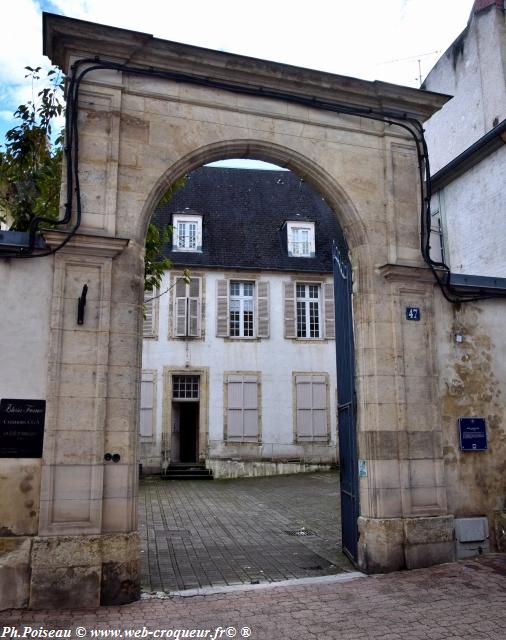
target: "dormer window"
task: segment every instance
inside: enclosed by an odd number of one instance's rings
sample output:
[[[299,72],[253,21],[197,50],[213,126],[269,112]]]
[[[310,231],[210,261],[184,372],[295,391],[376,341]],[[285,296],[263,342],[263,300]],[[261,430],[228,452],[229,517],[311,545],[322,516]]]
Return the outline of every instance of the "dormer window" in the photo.
[[[314,222],[304,222],[287,222],[287,237],[288,255],[292,257],[315,257],[315,245]]]
[[[198,215],[193,215],[177,214],[173,216],[173,251],[197,252],[202,251],[202,217]]]

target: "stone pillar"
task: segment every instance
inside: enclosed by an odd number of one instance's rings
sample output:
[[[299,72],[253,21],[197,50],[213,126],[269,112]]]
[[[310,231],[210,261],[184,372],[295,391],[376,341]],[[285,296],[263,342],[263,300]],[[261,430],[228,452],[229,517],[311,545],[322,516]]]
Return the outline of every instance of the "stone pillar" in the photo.
[[[127,396],[135,399],[138,367],[138,343],[139,293],[135,292],[137,303],[130,308],[134,338],[127,332],[128,354],[121,347],[121,324],[113,310],[111,288],[113,269],[129,241],[119,239],[78,234],[56,256],[51,310],[46,423],[42,468],[39,530],[32,542],[30,601],[31,608],[87,607],[128,602],[139,597],[138,559],[139,555],[135,510],[136,466],[135,462],[136,406],[130,413],[129,420],[118,423],[114,402],[128,403]],[[85,284],[88,288],[83,324],[77,324],[77,305]],[[45,237],[49,243],[60,241],[56,232]],[[104,459],[105,453],[118,454],[120,458]]]
[[[434,364],[433,305],[434,287],[432,274],[427,268],[387,264],[372,276],[368,293],[357,296],[356,306],[357,374],[359,404],[358,435],[359,458],[367,461],[367,477],[360,478],[359,565],[369,573],[427,566],[453,560],[453,517],[447,514],[446,492],[444,476],[441,426]],[[411,320],[406,317],[406,307],[417,307],[420,311],[420,320]]]

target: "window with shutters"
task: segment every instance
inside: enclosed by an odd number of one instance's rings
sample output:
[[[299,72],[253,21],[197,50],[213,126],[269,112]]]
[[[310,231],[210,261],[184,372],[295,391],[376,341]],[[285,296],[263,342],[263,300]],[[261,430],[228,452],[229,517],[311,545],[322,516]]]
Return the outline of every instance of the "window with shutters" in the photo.
[[[144,292],[144,303],[143,312],[144,316],[143,323],[143,338],[157,338],[157,324],[158,300],[156,297],[158,294],[158,290]]]
[[[329,399],[327,374],[298,373],[294,375],[295,397],[295,433],[297,442],[318,441],[329,441],[329,413],[328,409]]]
[[[269,338],[269,282],[255,281],[217,280],[217,336],[235,338]]]
[[[225,437],[227,442],[259,442],[260,438],[260,386],[260,374],[256,372],[246,372],[244,373],[225,374]]]
[[[284,332],[285,338],[304,339],[335,339],[334,305],[333,283],[309,282],[305,283],[297,282],[284,282]]]
[[[287,237],[288,255],[292,257],[315,257],[315,242],[314,223],[312,222],[297,223],[293,222],[287,222]]]
[[[174,337],[201,337],[201,299],[202,279],[199,277],[187,277],[176,277],[174,288],[173,319],[173,333]]]
[[[143,440],[152,440],[154,435],[155,413],[156,371],[148,370],[143,370],[141,380],[140,409],[140,435]]]
[[[202,217],[198,215],[191,215],[177,214],[173,216],[173,251],[197,252],[202,250]]]

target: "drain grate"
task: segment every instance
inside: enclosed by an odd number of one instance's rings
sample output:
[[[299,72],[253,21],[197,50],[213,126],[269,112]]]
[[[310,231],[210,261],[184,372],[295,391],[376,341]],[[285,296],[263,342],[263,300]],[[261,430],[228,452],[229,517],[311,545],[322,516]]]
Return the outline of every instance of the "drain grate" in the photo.
[[[302,528],[295,530],[285,530],[285,534],[286,533],[291,536],[295,536],[299,537],[306,536],[315,536],[318,534],[317,533],[311,530],[310,530],[303,527]]]

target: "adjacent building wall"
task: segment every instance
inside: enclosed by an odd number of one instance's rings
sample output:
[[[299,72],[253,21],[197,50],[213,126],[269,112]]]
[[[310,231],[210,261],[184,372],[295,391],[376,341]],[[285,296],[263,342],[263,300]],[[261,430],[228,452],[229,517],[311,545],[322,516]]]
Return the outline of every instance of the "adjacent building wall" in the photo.
[[[437,171],[479,139],[506,117],[506,30],[505,11],[492,4],[483,10],[471,15],[468,26],[443,55],[433,68],[423,83],[422,88],[450,95],[454,97],[425,124],[426,136],[428,140],[432,174]]]
[[[46,400],[47,361],[49,334],[49,315],[52,284],[52,258],[26,260],[0,260],[0,317],[1,337],[0,399],[26,399]],[[0,512],[1,560],[4,570],[0,572],[0,593],[6,594],[7,600],[4,606],[26,606],[28,600],[31,536],[37,535],[40,499],[41,458],[0,458]]]

